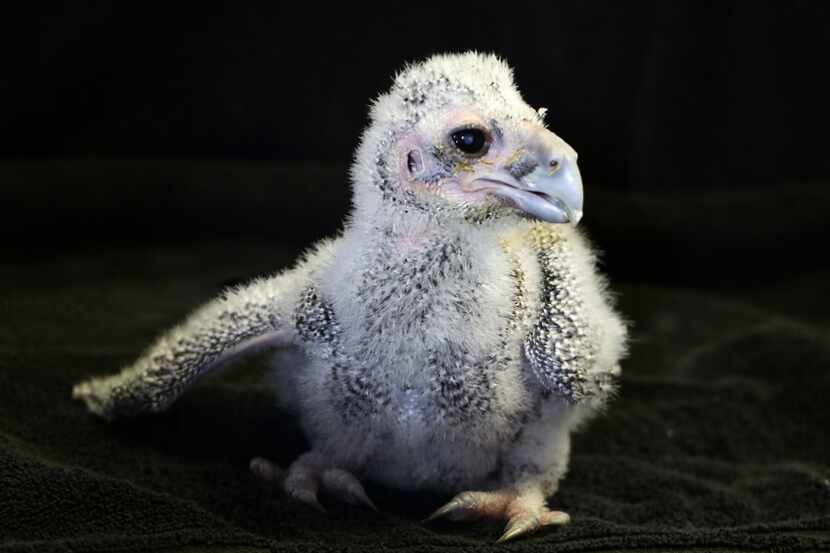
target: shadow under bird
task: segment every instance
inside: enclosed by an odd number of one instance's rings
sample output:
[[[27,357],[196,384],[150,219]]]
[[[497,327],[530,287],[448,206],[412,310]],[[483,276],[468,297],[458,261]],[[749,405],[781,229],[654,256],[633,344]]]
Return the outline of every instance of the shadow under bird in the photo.
[[[458,493],[428,519],[468,520],[486,516],[507,523],[502,542],[547,526],[566,524],[570,516],[545,505],[568,469],[571,432],[602,407],[613,394],[627,331],[613,308],[604,280],[597,272],[591,247],[576,227],[583,211],[583,191],[575,150],[544,126],[544,109],[533,109],[522,100],[507,64],[495,56],[472,52],[437,56],[406,67],[374,104],[352,168],[353,208],[340,235],[314,245],[290,270],[229,290],[159,338],[139,359],[118,374],[76,384],[72,395],[106,420],[164,411],[204,374],[238,355],[268,347],[277,397],[298,419],[312,447],[285,470],[260,457],[249,464],[255,475],[277,483],[292,497],[322,510],[317,498],[320,488],[347,502],[375,508],[360,482],[367,479],[392,487]]]

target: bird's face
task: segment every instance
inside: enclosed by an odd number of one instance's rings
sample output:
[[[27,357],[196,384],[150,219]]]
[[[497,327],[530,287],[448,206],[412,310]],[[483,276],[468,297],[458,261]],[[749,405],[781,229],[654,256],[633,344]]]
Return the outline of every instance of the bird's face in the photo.
[[[473,105],[455,105],[431,114],[408,132],[396,143],[399,182],[420,197],[434,200],[465,213],[477,211],[517,211],[534,218],[555,223],[578,223],[582,216],[583,202],[582,184],[575,150],[545,127],[542,121],[543,110],[536,112],[525,104],[520,112],[487,113]]]
[[[443,214],[467,221],[495,215],[516,213],[554,223],[577,223],[582,215],[583,203],[582,186],[575,150],[545,127],[543,110],[534,110],[522,98],[514,83],[512,72],[505,62],[494,55],[467,53],[439,55],[408,67],[396,76],[392,88],[374,102],[370,113],[371,124],[364,134],[352,171],[355,188],[355,206],[376,212],[384,211],[395,217],[418,213]]]

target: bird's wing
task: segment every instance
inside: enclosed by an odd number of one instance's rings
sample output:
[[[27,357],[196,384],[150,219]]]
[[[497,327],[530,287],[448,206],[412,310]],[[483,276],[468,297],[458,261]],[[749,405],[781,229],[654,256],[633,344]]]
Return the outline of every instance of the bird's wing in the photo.
[[[524,340],[523,347],[527,361],[544,388],[574,402],[590,398],[603,398],[614,390],[616,376],[619,372],[618,362],[625,349],[625,327],[613,310],[604,280],[596,271],[594,256],[586,242],[572,227],[539,223],[532,228],[527,238],[537,257],[540,270],[539,308],[537,316]]]
[[[162,335],[134,363],[115,375],[93,379],[77,384],[73,389],[73,397],[84,401],[90,411],[107,419],[163,411],[205,374],[234,358],[270,346],[287,346],[295,341],[293,310],[302,289],[307,286],[312,267],[319,257],[328,255],[331,248],[320,247],[294,269],[269,278],[257,279],[247,285],[226,291],[223,295],[198,309],[182,323]]]

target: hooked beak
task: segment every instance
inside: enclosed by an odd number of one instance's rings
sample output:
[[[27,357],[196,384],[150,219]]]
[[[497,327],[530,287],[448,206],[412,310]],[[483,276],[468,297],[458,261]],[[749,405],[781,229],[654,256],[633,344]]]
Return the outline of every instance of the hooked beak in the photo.
[[[508,200],[519,209],[536,218],[553,223],[569,223],[576,225],[581,220],[583,213],[583,195],[581,177],[575,163],[569,168],[560,168],[552,174],[542,168],[538,168],[520,179],[516,178],[507,171],[498,171],[478,176],[472,181],[478,190],[485,190],[494,195]]]
[[[486,192],[506,200],[532,217],[554,223],[570,223],[575,226],[583,216],[583,191],[582,182],[576,159],[576,152],[556,135],[544,128],[531,127],[526,130],[524,147],[514,153],[503,166],[493,171],[474,175],[466,188]]]

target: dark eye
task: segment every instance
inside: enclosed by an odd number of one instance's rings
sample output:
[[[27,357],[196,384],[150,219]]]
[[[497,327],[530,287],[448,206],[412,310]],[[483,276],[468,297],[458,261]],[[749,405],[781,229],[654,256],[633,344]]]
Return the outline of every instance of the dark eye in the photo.
[[[457,130],[451,134],[452,141],[458,149],[467,154],[483,154],[488,144],[486,135],[481,129],[473,128]]]

